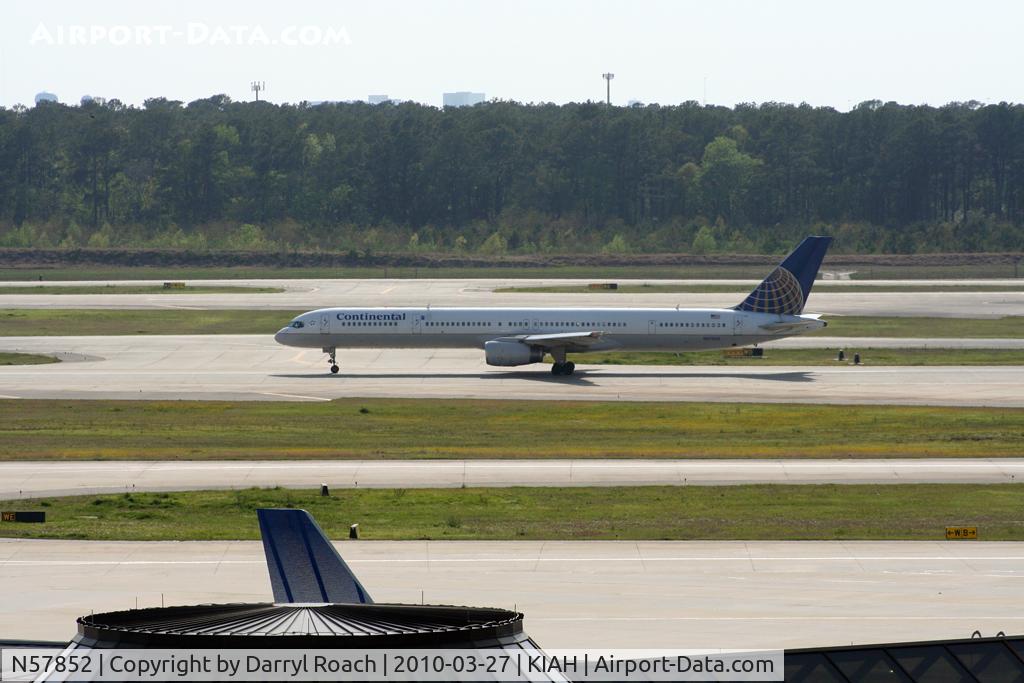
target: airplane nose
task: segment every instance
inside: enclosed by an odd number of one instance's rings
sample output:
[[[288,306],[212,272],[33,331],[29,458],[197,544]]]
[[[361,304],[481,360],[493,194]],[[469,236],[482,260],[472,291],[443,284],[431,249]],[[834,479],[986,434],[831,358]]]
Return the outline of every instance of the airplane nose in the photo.
[[[278,343],[284,345],[288,345],[287,338],[289,333],[288,328],[283,328],[274,335],[274,340]]]

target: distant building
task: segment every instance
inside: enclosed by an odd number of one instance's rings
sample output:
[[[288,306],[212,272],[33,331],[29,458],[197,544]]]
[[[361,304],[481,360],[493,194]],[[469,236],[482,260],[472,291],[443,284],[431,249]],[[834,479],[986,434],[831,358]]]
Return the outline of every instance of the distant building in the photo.
[[[447,106],[455,107],[470,106],[484,102],[486,98],[484,93],[477,93],[465,91],[458,91],[460,92],[443,93],[443,104],[446,108]]]
[[[43,91],[36,94],[34,100],[36,105],[43,101],[56,103],[60,101],[59,100],[56,94],[47,91]]]
[[[636,106],[643,106],[643,102],[639,100],[635,99],[630,99],[627,106],[631,107]]]
[[[390,103],[394,101],[386,94],[381,95],[368,95],[368,103],[374,105],[379,104]]]
[[[94,103],[98,105],[103,106],[106,102],[105,98],[101,97],[94,97],[90,95],[83,95],[80,100],[80,105],[84,106],[91,103]]]

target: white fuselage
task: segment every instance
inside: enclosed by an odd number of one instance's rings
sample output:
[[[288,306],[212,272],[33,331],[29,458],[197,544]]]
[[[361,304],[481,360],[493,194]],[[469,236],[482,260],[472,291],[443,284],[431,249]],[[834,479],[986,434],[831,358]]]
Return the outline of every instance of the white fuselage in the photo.
[[[796,316],[746,312],[726,309],[621,308],[331,308],[314,310],[299,316],[274,336],[283,345],[311,348],[483,348],[488,341],[525,335],[598,332],[601,339],[587,347],[586,351],[629,350],[689,351],[726,348],[754,344],[812,331],[827,325],[815,316],[805,315]]]

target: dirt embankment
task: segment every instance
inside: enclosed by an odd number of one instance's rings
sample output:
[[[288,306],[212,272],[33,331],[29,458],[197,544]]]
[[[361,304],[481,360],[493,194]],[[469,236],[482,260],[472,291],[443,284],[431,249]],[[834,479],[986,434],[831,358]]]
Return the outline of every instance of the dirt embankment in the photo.
[[[720,254],[708,255],[680,254],[632,254],[628,255],[580,254],[489,257],[473,255],[411,254],[379,254],[367,255],[348,252],[199,252],[168,250],[81,249],[71,250],[45,249],[9,249],[0,249],[0,267],[11,268],[87,266],[217,267],[247,266],[254,267],[447,267],[510,267],[593,266],[597,267],[620,266],[771,265],[778,263],[779,255]],[[937,266],[1014,264],[1023,261],[1024,252],[1011,253],[957,253],[902,255],[828,255],[825,261],[826,267],[879,266]]]

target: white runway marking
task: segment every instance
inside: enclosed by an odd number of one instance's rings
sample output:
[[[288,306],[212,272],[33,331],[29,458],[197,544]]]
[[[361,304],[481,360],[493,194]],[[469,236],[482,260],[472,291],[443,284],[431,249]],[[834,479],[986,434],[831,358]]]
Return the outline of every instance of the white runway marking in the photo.
[[[201,307],[170,304],[159,302],[151,302],[152,306],[157,308],[161,308],[181,310],[206,310]],[[116,296],[122,296],[121,294]]]
[[[790,622],[797,621],[878,621],[882,622],[932,620],[937,619],[934,615],[916,616],[821,615],[809,616],[786,616],[774,617],[752,616],[723,617],[717,616],[696,616],[688,617],[674,616],[652,617],[573,617],[531,618],[530,621],[565,622],[678,622],[755,622],[778,621]],[[1024,616],[998,616],[958,615],[955,619],[997,621],[1024,621]]]
[[[346,559],[350,563],[373,564],[418,564],[457,563],[461,564],[500,563],[570,563],[581,564],[611,562],[617,563],[662,562],[688,563],[693,562],[730,562],[747,563],[751,561],[762,562],[840,562],[863,561],[893,562],[898,561],[962,562],[980,559],[987,561],[1024,561],[1024,556],[985,556],[981,558],[946,556],[849,556],[759,556],[675,557],[640,556],[628,557],[540,557],[422,558],[370,558]],[[117,566],[251,564],[264,564],[264,560],[94,560],[0,560],[0,565],[25,566]]]
[[[195,561],[177,560],[155,560],[151,561],[143,560],[108,561],[68,560],[0,560],[0,566],[32,566],[43,567],[52,566],[56,567],[65,566],[149,566],[154,565],[167,566],[218,565],[225,564],[266,564],[261,560],[199,560]]]
[[[355,466],[394,469],[520,469],[524,470],[547,469],[561,470],[570,467],[574,469],[673,469],[678,468],[719,470],[726,466],[738,467],[745,465],[754,468],[768,466],[784,467],[791,470],[826,468],[856,470],[948,469],[966,471],[1003,467],[1024,470],[1024,460],[1019,458],[894,460],[882,458],[822,460],[751,459],[735,460],[714,458],[705,460],[638,460],[628,459],[598,462],[556,459],[548,461],[529,460],[515,461],[462,460],[456,461],[415,460],[409,461],[363,460],[288,461],[193,461],[189,462],[153,460],[108,462],[101,461],[77,463],[51,462],[0,462],[0,469],[36,469],[40,467],[55,467],[63,471],[124,470],[126,465],[162,468],[167,471],[185,470],[278,469],[284,470],[303,469],[350,469]]]
[[[306,400],[330,402],[330,398],[311,396],[307,396],[270,392],[257,392],[263,395],[272,396],[283,398],[289,398]]]

